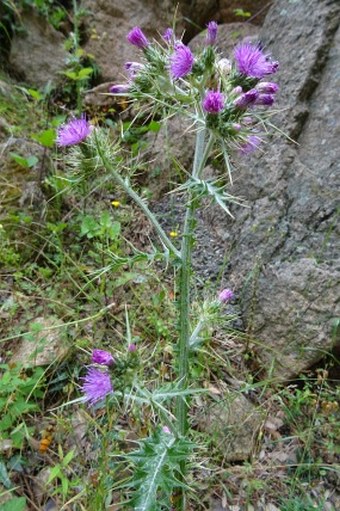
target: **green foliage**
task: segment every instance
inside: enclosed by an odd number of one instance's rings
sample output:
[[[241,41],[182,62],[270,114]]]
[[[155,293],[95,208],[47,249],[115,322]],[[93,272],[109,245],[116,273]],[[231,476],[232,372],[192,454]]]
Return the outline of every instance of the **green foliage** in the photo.
[[[38,158],[37,157],[32,155],[27,157],[23,157],[11,151],[10,155],[13,160],[20,166],[26,169],[32,168],[33,167],[37,164],[38,160]]]
[[[43,383],[43,369],[39,367],[32,369],[30,374],[19,366],[10,366],[6,364],[0,364],[1,375],[0,384],[0,438],[11,438],[14,448],[22,448],[27,432],[24,421],[26,415],[39,409],[35,399],[41,398],[43,394],[41,390]]]
[[[112,217],[108,211],[104,211],[100,217],[97,221],[93,216],[87,215],[83,217],[81,225],[81,235],[85,236],[89,239],[96,238],[113,241],[117,239],[120,233],[121,226],[119,222],[112,219]]]
[[[134,467],[133,477],[128,486],[135,489],[133,496],[129,502],[129,507],[132,506],[135,511],[151,511],[170,510],[172,507],[171,499],[174,495],[175,491],[186,486],[180,481],[180,463],[184,460],[188,460],[193,448],[193,444],[187,440],[183,439],[177,438],[171,434],[158,429],[149,437],[139,442],[139,449],[130,453],[126,457],[127,460],[132,462]]]
[[[251,17],[251,12],[247,11],[245,11],[241,8],[237,8],[233,11],[236,17],[237,16],[246,19]]]
[[[65,8],[61,4],[55,0],[19,0],[22,7],[27,9],[32,8],[36,9],[38,13],[45,17],[52,26],[57,29],[59,28],[61,23],[67,16],[67,12]]]
[[[55,129],[51,128],[49,128],[38,133],[32,134],[32,139],[36,140],[38,142],[45,147],[51,148],[54,147],[55,143],[56,134],[55,133]]]
[[[60,462],[53,467],[52,468],[48,479],[46,484],[48,485],[57,479],[59,485],[53,494],[60,494],[63,498],[64,502],[66,500],[70,489],[79,483],[79,479],[71,480],[68,475],[70,465],[75,456],[75,450],[70,450],[65,456],[60,445],[58,447],[58,451]]]
[[[320,503],[318,504],[314,502],[309,498],[304,496],[299,496],[301,497],[296,497],[285,500],[281,503],[280,507],[281,511],[323,511],[324,507],[324,503]]]
[[[24,511],[27,509],[27,505],[26,500],[24,497],[14,497],[7,501],[2,504],[1,510],[4,511]],[[1,494],[0,497],[1,499]]]
[[[85,67],[75,71],[64,71],[65,76],[71,80],[76,81],[88,80],[88,79],[94,71],[94,68]]]

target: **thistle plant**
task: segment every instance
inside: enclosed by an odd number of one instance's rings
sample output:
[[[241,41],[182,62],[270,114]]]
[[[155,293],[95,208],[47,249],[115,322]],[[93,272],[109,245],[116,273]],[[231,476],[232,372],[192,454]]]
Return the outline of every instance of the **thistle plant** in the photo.
[[[223,316],[223,305],[235,297],[231,289],[224,289],[214,298],[203,303],[195,325],[192,319],[192,258],[195,239],[195,215],[204,197],[217,204],[232,218],[231,204],[240,202],[229,191],[233,183],[233,154],[247,155],[257,150],[264,141],[266,134],[265,125],[268,108],[273,105],[278,88],[276,83],[264,80],[278,70],[278,64],[256,44],[242,43],[237,46],[232,57],[221,56],[215,46],[219,34],[216,22],[209,22],[203,48],[195,55],[169,27],[159,41],[150,41],[139,27],[134,27],[127,36],[128,42],[140,50],[141,62],[126,62],[127,82],[113,85],[108,93],[125,97],[133,104],[138,118],[155,115],[159,119],[166,119],[178,114],[188,118],[196,138],[192,168],[187,170],[187,180],[176,187],[185,197],[185,215],[180,250],[174,243],[173,236],[168,236],[146,202],[133,187],[129,170],[124,164],[117,145],[113,146],[98,127],[90,130],[84,119],[73,120],[59,130],[58,145],[80,144],[79,158],[103,168],[109,177],[135,202],[151,223],[159,239],[162,254],[167,263],[179,268],[177,342],[175,368],[178,377],[168,388],[151,391],[143,388],[136,382],[126,382],[127,368],[138,360],[138,348],[129,338],[126,358],[122,361],[114,360],[111,354],[96,350],[92,356],[92,364],[83,380],[84,399],[92,406],[106,399],[134,399],[136,403],[147,403],[155,408],[160,421],[159,427],[148,439],[140,442],[140,449],[126,457],[135,463],[137,476],[126,488],[137,488],[128,504],[137,510],[186,509],[187,473],[192,447],[189,431],[190,395],[203,389],[195,389],[189,375],[190,357],[194,357],[201,340],[201,332],[210,324]],[[223,155],[226,171],[225,178],[206,179],[203,172],[209,159],[219,154]],[[129,390],[121,388],[126,384]]]

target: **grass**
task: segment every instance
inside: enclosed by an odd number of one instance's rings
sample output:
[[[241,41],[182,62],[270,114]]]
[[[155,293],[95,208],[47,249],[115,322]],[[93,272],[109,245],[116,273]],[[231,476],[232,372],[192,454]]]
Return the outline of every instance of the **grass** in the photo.
[[[171,272],[143,255],[152,248],[148,227],[125,198],[120,196],[108,180],[103,187],[102,176],[93,174],[84,209],[84,198],[78,186],[65,185],[62,157],[52,148],[44,147],[46,155],[54,154],[59,160],[57,170],[48,157],[43,160],[43,189],[46,200],[45,216],[41,217],[39,209],[20,205],[21,192],[27,180],[36,176],[36,169],[19,168],[6,150],[1,195],[7,207],[1,210],[1,250],[0,316],[2,321],[0,344],[2,358],[0,396],[0,406],[12,419],[0,432],[0,495],[7,493],[17,499],[24,496],[29,509],[37,509],[36,486],[44,473],[43,500],[54,499],[60,509],[87,510],[105,509],[126,499],[127,491],[125,487],[133,466],[125,461],[125,456],[136,447],[138,440],[154,432],[156,421],[155,408],[129,400],[124,402],[117,398],[116,406],[90,411],[78,402],[80,379],[92,348],[109,349],[117,360],[124,360],[127,348],[127,315],[132,341],[138,345],[137,357],[132,367],[122,369],[122,378],[139,378],[151,390],[171,383],[177,307]],[[210,391],[209,398],[199,395],[191,398],[194,411],[224,399],[227,391],[246,396],[263,415],[261,426],[255,433],[253,450],[247,459],[229,463],[219,440],[198,428],[197,417],[192,416],[192,435],[196,445],[192,459],[191,499],[190,510],[211,509],[211,499],[219,498],[228,506],[239,505],[241,509],[266,503],[274,503],[283,511],[306,511],[323,508],[326,498],[333,495],[339,473],[339,390],[326,365],[286,385],[280,385],[268,379],[262,380],[251,350],[252,342],[244,334],[226,326],[204,332],[204,336],[212,339],[210,351],[203,344],[191,370],[198,384]],[[56,336],[66,335],[69,349],[66,357],[42,368],[11,367],[11,356],[18,348],[20,339],[29,334],[35,340],[34,322],[40,316],[58,318],[60,327],[54,328]],[[30,139],[32,134],[55,127],[61,117],[46,112],[46,103],[35,99],[23,89],[15,88],[11,97],[0,97],[0,114],[10,126],[8,135]],[[139,257],[131,257],[131,242],[139,251]],[[10,379],[17,387],[16,391],[7,383]],[[119,199],[118,208],[111,203]]]

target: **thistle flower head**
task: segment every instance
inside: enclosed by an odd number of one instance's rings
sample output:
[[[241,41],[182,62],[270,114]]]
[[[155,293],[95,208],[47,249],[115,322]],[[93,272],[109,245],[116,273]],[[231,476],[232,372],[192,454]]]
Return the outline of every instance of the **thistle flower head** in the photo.
[[[260,79],[267,75],[275,73],[278,69],[279,66],[277,62],[273,62],[268,55],[265,55],[259,47],[260,46],[249,43],[242,43],[237,45],[234,51],[234,55],[237,69],[240,73],[248,77],[256,78]]]
[[[248,155],[254,152],[259,146],[262,142],[262,139],[256,135],[250,135],[249,137],[248,135],[246,142],[243,143],[240,147],[240,153],[243,155]]]
[[[169,27],[169,28],[166,29],[162,37],[163,37],[164,41],[167,41],[165,42],[170,43],[172,41],[174,34],[173,29]]]
[[[85,377],[81,378],[84,382],[82,386],[82,390],[84,394],[84,401],[90,403],[88,404],[93,405],[99,401],[103,400],[109,394],[113,393],[113,390],[111,380],[109,374],[98,369],[91,367],[88,371]]]
[[[75,145],[80,143],[85,140],[92,130],[92,127],[86,119],[84,114],[79,118],[74,118],[67,123],[59,127],[57,134],[57,145],[62,146],[66,146]]]
[[[91,362],[94,363],[102,365],[110,366],[110,365],[114,364],[115,361],[112,355],[108,352],[104,350],[97,349],[93,350],[92,355]]]
[[[217,37],[217,33],[218,27],[217,23],[215,21],[211,21],[207,24],[207,28],[206,43],[208,45],[214,45],[216,41]]]
[[[213,114],[218,114],[224,107],[224,97],[222,93],[218,91],[208,90],[202,102],[203,109],[208,113]]]
[[[175,79],[181,78],[187,75],[191,70],[193,66],[194,62],[194,57],[189,47],[186,46],[182,43],[178,43],[175,47],[175,52],[171,55],[170,60],[170,68],[171,76]]]
[[[234,298],[234,294],[232,290],[228,288],[224,288],[219,294],[218,297],[219,301],[223,303],[227,303],[228,302]]]
[[[149,44],[149,42],[147,38],[143,32],[140,27],[136,26],[129,32],[127,36],[127,40],[133,45],[139,48],[140,49],[145,49]]]
[[[132,343],[128,345],[128,352],[132,353],[136,352],[137,348],[136,344]]]

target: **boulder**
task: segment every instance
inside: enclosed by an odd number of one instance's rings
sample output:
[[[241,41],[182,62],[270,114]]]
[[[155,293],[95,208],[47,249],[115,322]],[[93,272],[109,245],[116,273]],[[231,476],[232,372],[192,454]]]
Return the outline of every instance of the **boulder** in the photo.
[[[137,61],[141,59],[141,51],[127,42],[126,37],[129,31],[135,26],[140,26],[147,37],[159,37],[159,33],[163,33],[165,29],[173,24],[174,6],[172,0],[165,0],[160,8],[157,0],[131,0],[123,5],[120,0],[100,0],[96,2],[85,0],[82,6],[90,12],[86,21],[86,30],[89,37],[84,47],[85,51],[93,55],[98,66],[102,79],[106,81],[113,81],[117,82],[125,81],[124,64],[128,61]]]
[[[43,87],[50,81],[54,81],[58,78],[58,74],[65,66],[67,53],[63,46],[65,41],[65,37],[51,26],[45,18],[31,11],[31,12],[22,14],[21,19],[24,30],[19,33],[15,33],[12,41],[9,60],[12,71],[29,83],[34,86]]]
[[[273,5],[267,17],[261,33],[261,41],[280,63],[280,71],[275,79],[280,85],[278,113],[271,121],[281,132],[272,137],[262,153],[247,162],[236,161],[235,184],[230,193],[247,198],[249,209],[234,208],[235,223],[221,217],[213,219],[228,230],[228,244],[230,252],[231,278],[239,286],[243,314],[249,335],[254,338],[260,356],[276,377],[288,379],[317,362],[334,345],[333,325],[340,312],[338,297],[340,293],[339,236],[337,213],[340,161],[339,141],[340,129],[340,103],[335,101],[340,87],[339,67],[340,59],[339,2],[313,0],[293,2],[278,0]],[[295,144],[283,135],[281,131],[295,140]]]
[[[47,317],[37,317],[31,324],[31,330],[18,344],[10,361],[11,364],[21,364],[25,367],[31,367],[49,365],[61,360],[66,357],[70,350],[70,346],[66,343],[64,324],[60,319],[54,316]]]
[[[198,417],[198,425],[199,429],[207,433],[219,450],[224,460],[228,462],[236,462],[248,460],[255,448],[257,439],[257,434],[263,421],[263,417],[258,408],[249,401],[243,394],[232,391],[225,395],[223,399],[210,404],[206,403]]]

